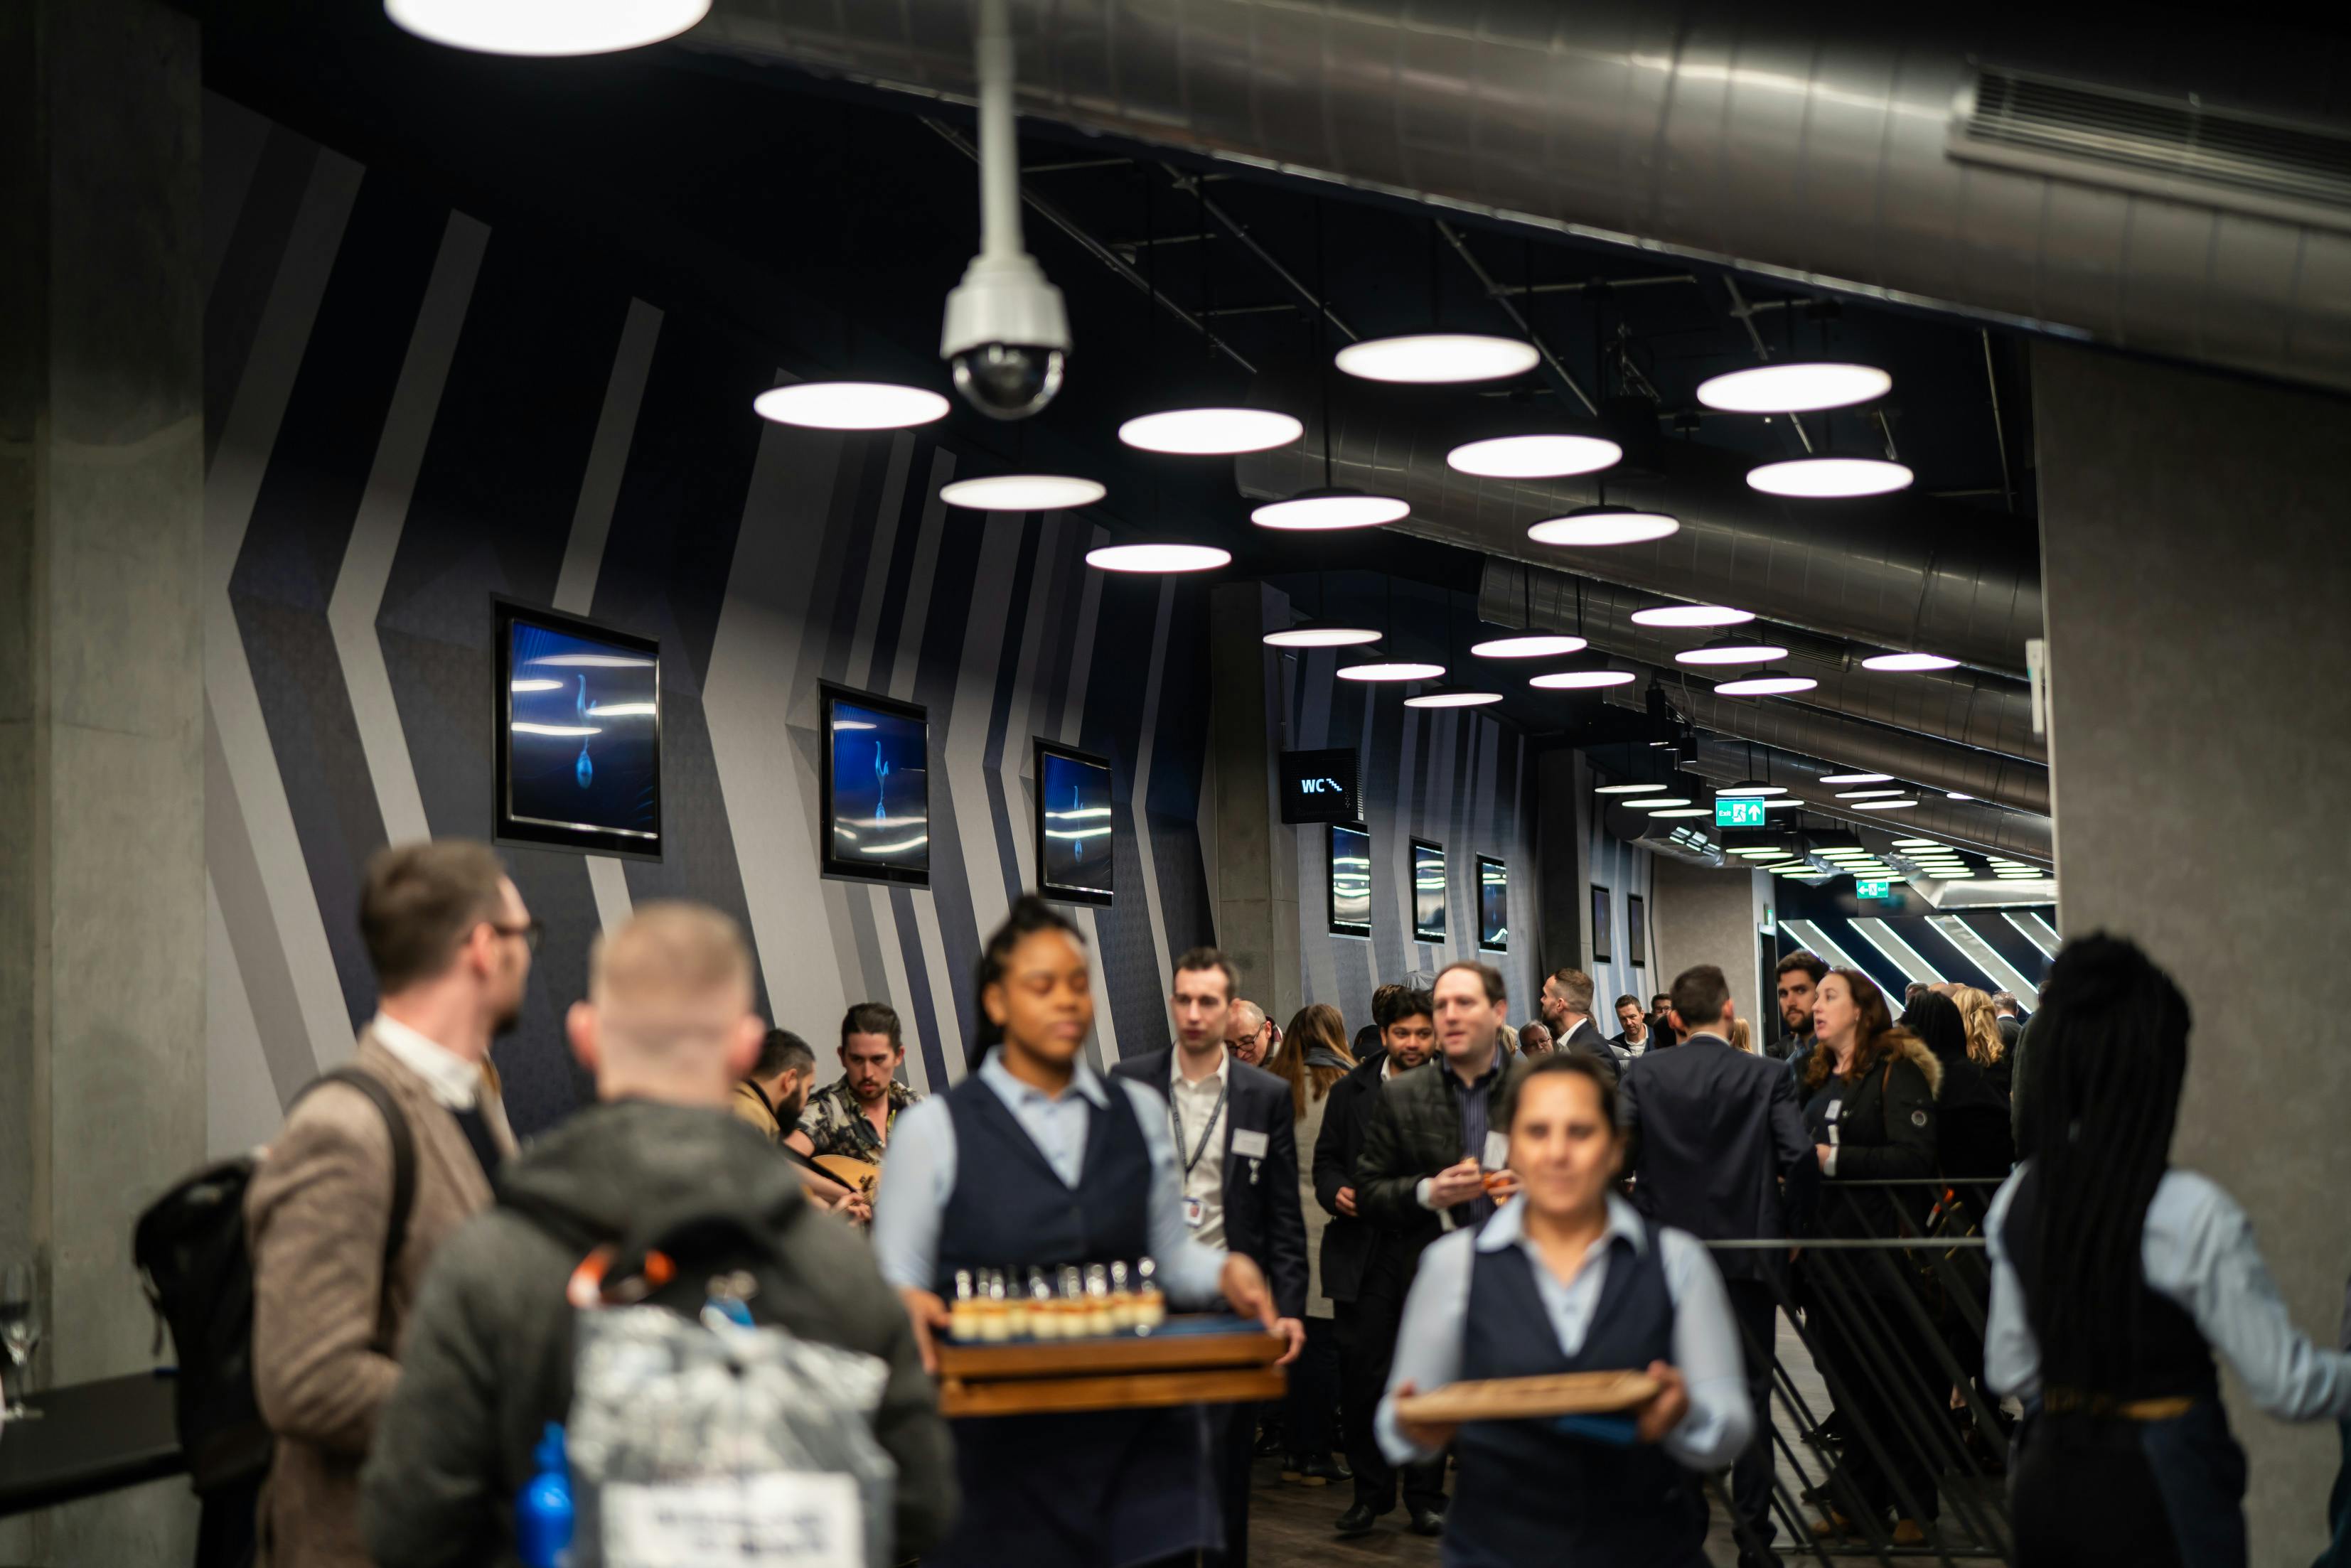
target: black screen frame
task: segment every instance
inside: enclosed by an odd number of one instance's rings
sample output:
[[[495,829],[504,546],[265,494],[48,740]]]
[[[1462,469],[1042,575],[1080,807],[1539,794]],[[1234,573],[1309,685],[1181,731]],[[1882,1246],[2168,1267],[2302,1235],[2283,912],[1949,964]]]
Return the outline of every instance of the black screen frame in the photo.
[[[1037,737],[1032,738],[1032,776],[1035,792],[1032,814],[1032,839],[1037,872],[1037,891],[1049,901],[1097,907],[1113,907],[1115,898],[1116,878],[1114,851],[1111,861],[1111,891],[1070,886],[1050,881],[1047,874],[1046,802],[1044,794],[1045,759],[1050,756],[1101,768],[1109,783],[1111,797],[1114,804],[1115,775],[1110,758]]]
[[[1594,965],[1613,963],[1613,909],[1611,890],[1604,884],[1590,884],[1589,898],[1591,905],[1592,956]]]
[[[1326,911],[1326,935],[1365,940],[1372,937],[1372,927],[1368,915],[1363,923],[1343,922],[1337,915],[1335,887],[1336,834],[1342,831],[1363,834],[1366,864],[1365,874],[1368,883],[1371,859],[1371,836],[1367,824],[1361,821],[1324,823]]]
[[[614,857],[658,862],[664,858],[666,841],[664,791],[664,709],[660,643],[605,622],[494,595],[491,676],[494,769],[492,840],[495,844]],[[512,778],[513,632],[517,622],[643,653],[653,661],[655,712],[653,717],[653,830],[648,834],[517,816],[511,799]]]
[[[1644,896],[1638,894],[1629,894],[1627,900],[1627,917],[1628,959],[1632,967],[1646,969],[1646,925]]]
[[[1419,852],[1425,850],[1436,854],[1446,881],[1446,896],[1440,904],[1440,918],[1449,924],[1450,869],[1444,846],[1440,842],[1416,837],[1408,840],[1407,867],[1412,893],[1412,919],[1415,941],[1441,945],[1448,940],[1448,932],[1441,927],[1432,933],[1421,925],[1419,914]]]
[[[925,782],[924,814],[927,835],[932,819],[929,804],[930,750],[927,707],[826,681],[819,682],[820,767],[820,875],[828,879],[925,888],[931,884],[928,863],[920,871],[850,862],[835,854],[833,782],[836,705],[842,702],[917,722],[923,726],[925,750]]]
[[[1506,953],[1510,950],[1507,919],[1508,863],[1500,857],[1479,854],[1475,856],[1476,873],[1475,916],[1477,921],[1478,949],[1485,952]],[[1489,939],[1485,919],[1485,902],[1486,871],[1489,866],[1501,873],[1506,892],[1504,934],[1500,940]]]

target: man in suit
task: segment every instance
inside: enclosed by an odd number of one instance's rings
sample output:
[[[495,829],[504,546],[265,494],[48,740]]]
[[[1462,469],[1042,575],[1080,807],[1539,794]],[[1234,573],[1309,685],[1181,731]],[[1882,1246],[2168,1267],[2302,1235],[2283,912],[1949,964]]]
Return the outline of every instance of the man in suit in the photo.
[[[1185,1219],[1196,1240],[1250,1258],[1264,1274],[1275,1300],[1278,1332],[1289,1341],[1282,1365],[1295,1360],[1303,1347],[1308,1273],[1291,1092],[1282,1079],[1235,1058],[1225,1043],[1237,985],[1233,967],[1217,949],[1202,947],[1186,952],[1175,964],[1170,1007],[1176,1039],[1174,1047],[1121,1060],[1111,1074],[1134,1081],[1167,1100],[1182,1186]],[[1220,1449],[1226,1543],[1220,1562],[1240,1568],[1248,1562],[1247,1518],[1257,1406],[1227,1406]]]
[[[517,1020],[539,929],[492,851],[476,841],[448,840],[386,848],[367,864],[359,925],[380,988],[379,1011],[360,1034],[351,1066],[382,1086],[400,1113],[413,1154],[412,1195],[403,1239],[390,1245],[397,1156],[389,1119],[360,1088],[329,1082],[299,1099],[248,1188],[246,1211],[254,1283],[253,1372],[258,1406],[277,1439],[259,1514],[259,1562],[266,1568],[368,1568],[359,1532],[359,1474],[379,1416],[401,1375],[395,1350],[434,1250],[464,1220],[490,1204],[494,1174],[517,1151],[487,1061],[491,1041]]]
[[[1561,968],[1544,980],[1540,1010],[1552,1032],[1555,1051],[1562,1053],[1580,1052],[1593,1059],[1612,1084],[1621,1076],[1618,1057],[1593,1019],[1594,984],[1590,975],[1573,968]]]
[[[1342,1369],[1343,1441],[1354,1479],[1354,1500],[1335,1523],[1341,1536],[1362,1535],[1395,1507],[1399,1477],[1377,1447],[1374,1417],[1392,1364],[1411,1269],[1402,1242],[1361,1215],[1355,1173],[1371,1120],[1384,1083],[1427,1063],[1437,1048],[1433,1002],[1426,992],[1399,985],[1382,987],[1374,998],[1378,1045],[1329,1091],[1323,1125],[1312,1155],[1317,1202],[1332,1217],[1323,1237],[1322,1262],[1323,1289],[1333,1303]],[[1412,1519],[1442,1516],[1444,1472],[1442,1461],[1404,1468],[1402,1493]]]
[[[1619,1120],[1630,1137],[1629,1172],[1635,1178],[1635,1202],[1649,1218],[1706,1239],[1775,1239],[1796,1234],[1817,1177],[1817,1166],[1790,1073],[1781,1062],[1734,1049],[1728,1040],[1736,1009],[1723,971],[1710,964],[1687,969],[1675,980],[1670,1005],[1688,1033],[1679,1049],[1650,1053],[1639,1073],[1628,1073],[1620,1086]],[[1750,1389],[1756,1409],[1756,1437],[1732,1467],[1734,1507],[1753,1534],[1751,1546],[1742,1542],[1741,1568],[1771,1563],[1772,1464],[1769,1403],[1771,1358],[1776,1327],[1774,1279],[1784,1280],[1784,1252],[1727,1250],[1715,1255],[1740,1326]]]

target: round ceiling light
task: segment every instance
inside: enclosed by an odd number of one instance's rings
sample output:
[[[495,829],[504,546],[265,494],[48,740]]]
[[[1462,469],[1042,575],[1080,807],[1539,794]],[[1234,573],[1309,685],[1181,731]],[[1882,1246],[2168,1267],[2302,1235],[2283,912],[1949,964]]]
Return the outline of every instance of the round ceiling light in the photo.
[[[1635,672],[1614,670],[1573,670],[1545,674],[1532,678],[1529,685],[1541,689],[1590,689],[1630,684],[1635,679]]]
[[[1084,507],[1102,499],[1107,491],[1100,482],[1076,476],[1032,474],[995,476],[955,481],[941,487],[940,497],[949,505],[988,511],[1052,511]]]
[[[1664,790],[1668,787],[1662,783],[1620,782],[1594,787],[1593,793],[1598,794],[1647,794]]]
[[[1503,478],[1540,478],[1580,476],[1608,468],[1623,458],[1621,444],[1604,437],[1561,434],[1538,434],[1495,437],[1468,442],[1449,451],[1447,461],[1451,469],[1472,476]]]
[[[1415,695],[1405,699],[1405,706],[1420,708],[1445,708],[1479,706],[1502,701],[1502,694],[1492,692],[1440,688]]]
[[[1102,547],[1090,551],[1086,558],[1089,565],[1100,570],[1133,573],[1166,573],[1210,570],[1230,564],[1231,552],[1216,547],[1175,543],[1161,543]]]
[[[1734,696],[1757,696],[1792,694],[1814,689],[1819,683],[1812,678],[1790,676],[1767,676],[1719,683],[1713,688],[1714,695]]]
[[[1395,383],[1437,384],[1488,381],[1521,374],[1534,367],[1540,356],[1532,345],[1522,340],[1479,334],[1424,333],[1370,340],[1351,344],[1337,352],[1333,362],[1343,372],[1371,381]]]
[[[1970,794],[1955,791],[1947,791],[1945,798],[1949,800],[1961,801],[1970,801],[1977,799]]]
[[[1905,788],[1878,788],[1858,789],[1838,791],[1837,798],[1843,800],[1857,800],[1891,797],[1908,793]]]
[[[1657,819],[1679,819],[1706,817],[1712,814],[1712,807],[1682,807],[1654,811],[1649,814]]]
[[[772,422],[804,428],[851,431],[866,431],[907,428],[932,423],[945,416],[951,406],[943,395],[925,389],[893,383],[859,382],[797,382],[772,388],[754,399],[755,413]]]
[[[1802,798],[1792,795],[1766,799],[1763,802],[1765,810],[1794,808],[1802,808],[1806,803]]]
[[[1478,643],[1470,650],[1474,655],[1490,658],[1512,659],[1559,656],[1581,652],[1589,645],[1585,638],[1569,634],[1527,634]]]
[[[1789,649],[1767,643],[1750,643],[1727,640],[1677,653],[1674,656],[1677,663],[1696,665],[1760,664],[1788,657]]]
[[[1339,678],[1361,682],[1399,682],[1439,679],[1446,674],[1444,666],[1432,663],[1376,659],[1340,668],[1336,673]]]
[[[1914,798],[1901,798],[1867,800],[1855,802],[1853,809],[1870,811],[1901,810],[1913,808],[1920,803]]]
[[[1256,526],[1286,530],[1333,530],[1376,527],[1401,520],[1411,513],[1409,504],[1397,497],[1377,496],[1345,487],[1308,490],[1292,498],[1259,506],[1250,515]]]
[[[1289,444],[1302,437],[1303,424],[1293,416],[1273,411],[1236,407],[1201,407],[1170,411],[1132,418],[1121,425],[1118,437],[1126,444],[1150,452],[1177,455],[1218,455],[1259,452]]]
[[[1777,847],[1744,847],[1731,849],[1730,853],[1744,858],[1777,861],[1786,857],[1786,852]]]
[[[1733,625],[1754,620],[1751,612],[1725,606],[1706,604],[1671,604],[1649,607],[1634,612],[1630,618],[1635,623],[1649,626],[1687,628]]]
[[[1886,371],[1866,365],[1833,362],[1782,362],[1718,375],[1699,384],[1697,399],[1707,407],[1732,413],[1798,413],[1844,407],[1876,399],[1891,390],[1892,378]]]
[[[1758,798],[1786,794],[1788,788],[1758,781],[1744,781],[1717,788],[1716,794],[1720,797]]]
[[[1288,629],[1265,633],[1261,641],[1270,646],[1311,648],[1358,645],[1378,642],[1380,633],[1373,629],[1308,622]]]
[[[1603,505],[1576,508],[1569,513],[1536,523],[1528,529],[1528,538],[1533,542],[1563,547],[1598,548],[1651,541],[1674,535],[1681,528],[1677,519],[1668,515],[1635,508]]]
[[[1688,806],[1693,803],[1691,798],[1682,797],[1664,796],[1625,802],[1630,809],[1646,811],[1653,811],[1656,810]]]
[[[385,13],[398,26],[416,36],[444,46],[508,56],[555,57],[608,53],[646,46],[678,35],[698,24],[710,10],[710,0],[385,0]]]
[[[1818,781],[1823,784],[1841,785],[1892,782],[1892,776],[1877,773],[1859,772],[1823,776]]]
[[[1887,494],[1908,487],[1915,478],[1912,470],[1900,463],[1879,459],[1817,456],[1764,464],[1750,471],[1746,478],[1752,488],[1767,494],[1801,498],[1857,497]]]
[[[1862,660],[1863,667],[1873,671],[1896,673],[1936,671],[1955,667],[1959,662],[1955,659],[1926,653],[1907,652],[1875,655]]]

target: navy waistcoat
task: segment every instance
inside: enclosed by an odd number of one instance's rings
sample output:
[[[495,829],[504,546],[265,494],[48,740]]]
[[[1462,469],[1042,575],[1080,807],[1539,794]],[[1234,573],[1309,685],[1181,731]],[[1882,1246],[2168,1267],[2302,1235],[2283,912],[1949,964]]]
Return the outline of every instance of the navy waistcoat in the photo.
[[[956,1138],[957,1178],[941,1223],[936,1268],[938,1293],[950,1300],[957,1270],[1046,1268],[1139,1259],[1149,1253],[1150,1157],[1127,1091],[1117,1082],[1105,1082],[1109,1105],[1092,1112],[1081,1176],[1075,1188],[1067,1186],[996,1092],[976,1075],[967,1078],[946,1096]]]
[[[1705,1514],[1695,1479],[1656,1445],[1617,1447],[1559,1433],[1548,1420],[1471,1422],[1459,1429],[1458,1500],[1447,1510],[1444,1560],[1448,1568],[1701,1568]],[[1658,1229],[1646,1223],[1646,1249],[1613,1238],[1601,1296],[1580,1352],[1563,1353],[1531,1271],[1538,1266],[1519,1246],[1474,1253],[1460,1375],[1465,1380],[1646,1368],[1654,1361],[1671,1361],[1676,1308],[1664,1276]]]

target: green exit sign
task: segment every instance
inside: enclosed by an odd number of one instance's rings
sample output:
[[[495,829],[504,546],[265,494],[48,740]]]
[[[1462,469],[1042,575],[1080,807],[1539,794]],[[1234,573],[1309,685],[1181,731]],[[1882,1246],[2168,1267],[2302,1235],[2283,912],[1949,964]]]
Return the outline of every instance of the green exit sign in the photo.
[[[1875,880],[1856,880],[1855,885],[1857,897],[1865,900],[1886,900],[1894,896],[1890,879]]]
[[[1765,803],[1759,798],[1718,798],[1715,811],[1715,824],[1721,827],[1760,828],[1766,825]]]

